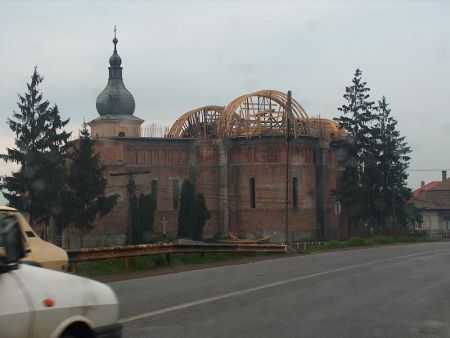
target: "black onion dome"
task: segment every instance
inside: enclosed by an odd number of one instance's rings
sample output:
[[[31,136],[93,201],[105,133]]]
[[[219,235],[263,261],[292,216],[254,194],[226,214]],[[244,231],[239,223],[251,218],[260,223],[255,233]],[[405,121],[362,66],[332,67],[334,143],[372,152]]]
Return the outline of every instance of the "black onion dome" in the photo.
[[[110,57],[109,62],[109,64],[112,66],[119,66],[121,65],[122,61],[120,57],[117,53],[115,53]]]
[[[115,36],[113,40],[114,46],[114,51],[109,60],[110,65],[109,70],[109,77],[107,85],[103,91],[98,95],[96,103],[97,110],[100,115],[133,115],[135,108],[135,102],[132,95],[125,86],[123,82],[122,75],[121,59],[117,52],[116,46],[118,41]]]

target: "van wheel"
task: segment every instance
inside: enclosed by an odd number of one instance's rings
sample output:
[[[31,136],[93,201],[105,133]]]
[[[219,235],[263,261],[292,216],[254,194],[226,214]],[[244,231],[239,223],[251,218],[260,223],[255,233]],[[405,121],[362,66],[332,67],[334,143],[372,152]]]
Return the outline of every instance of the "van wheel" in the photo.
[[[94,338],[94,334],[90,328],[84,323],[73,323],[61,334],[60,338]]]

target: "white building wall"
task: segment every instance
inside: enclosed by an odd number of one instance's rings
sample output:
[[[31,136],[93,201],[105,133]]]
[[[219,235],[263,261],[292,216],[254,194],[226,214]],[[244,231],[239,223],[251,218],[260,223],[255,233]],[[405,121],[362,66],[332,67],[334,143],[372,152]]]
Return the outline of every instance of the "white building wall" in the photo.
[[[446,229],[447,225],[446,224],[445,218],[443,214],[437,211],[422,211],[421,214],[423,219],[422,228],[424,230],[450,230],[450,221],[448,221],[448,229]]]

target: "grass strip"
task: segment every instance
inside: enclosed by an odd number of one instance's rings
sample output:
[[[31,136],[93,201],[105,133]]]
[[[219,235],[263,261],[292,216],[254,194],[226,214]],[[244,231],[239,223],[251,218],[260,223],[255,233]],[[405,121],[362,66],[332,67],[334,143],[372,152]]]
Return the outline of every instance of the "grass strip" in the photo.
[[[165,254],[160,254],[156,255],[133,257],[128,257],[128,266],[126,266],[124,259],[120,258],[108,260],[81,262],[77,263],[76,268],[76,273],[81,276],[90,277],[102,276],[137,271],[144,271],[161,268],[168,266]],[[203,254],[195,253],[190,253],[186,254],[170,254],[170,266],[207,263],[223,261],[234,260],[245,257],[254,257],[258,255],[253,253],[207,253]]]
[[[381,245],[400,243],[408,243],[431,242],[437,240],[422,236],[376,236],[368,238],[358,237],[360,236],[355,236],[350,238],[346,241],[338,241],[334,240],[327,242],[322,245],[306,245],[306,249],[304,245],[300,245],[296,251],[299,253],[305,254],[316,251],[329,250],[344,248],[359,247]]]

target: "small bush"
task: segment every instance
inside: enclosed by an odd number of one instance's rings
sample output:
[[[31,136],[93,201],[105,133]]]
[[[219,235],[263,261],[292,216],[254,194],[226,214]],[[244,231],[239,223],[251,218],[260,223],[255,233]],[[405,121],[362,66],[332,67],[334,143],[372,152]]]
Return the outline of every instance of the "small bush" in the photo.
[[[356,237],[351,237],[348,242],[352,246],[366,246],[365,239],[361,237],[355,236]]]
[[[388,244],[397,242],[397,239],[393,237],[383,236],[375,236],[373,239],[376,245],[377,244]]]
[[[334,240],[331,241],[329,241],[325,246],[325,248],[329,249],[342,248],[349,246],[347,242],[341,242]]]
[[[372,246],[378,244],[374,238],[369,238],[371,239],[365,239],[365,245],[368,246]]]

